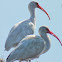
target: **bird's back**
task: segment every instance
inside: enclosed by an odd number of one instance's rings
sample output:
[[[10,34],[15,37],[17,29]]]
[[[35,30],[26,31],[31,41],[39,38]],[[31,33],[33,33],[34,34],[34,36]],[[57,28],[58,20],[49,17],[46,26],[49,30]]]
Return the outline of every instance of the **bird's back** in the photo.
[[[11,29],[7,39],[5,45],[5,49],[8,50],[12,47],[13,47],[17,46],[20,41],[27,35],[32,34],[34,34],[34,30],[35,28],[33,23],[29,21],[25,20],[25,21],[17,23],[16,25],[11,28],[13,29]]]
[[[16,48],[9,56],[7,59],[9,61],[9,60],[13,60],[13,59],[18,60],[21,59],[21,60],[28,60],[28,59],[33,59],[39,57],[40,53],[43,51],[44,48],[44,40],[40,36],[30,35],[27,36],[24,39],[22,39],[22,43],[19,43],[19,44]],[[12,57],[12,58],[11,57]],[[11,59],[10,58],[11,58]]]

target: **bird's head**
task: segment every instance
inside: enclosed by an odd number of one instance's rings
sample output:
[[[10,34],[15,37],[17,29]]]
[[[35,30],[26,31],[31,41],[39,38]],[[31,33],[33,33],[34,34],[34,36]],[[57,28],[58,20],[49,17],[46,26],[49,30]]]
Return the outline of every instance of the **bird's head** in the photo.
[[[59,40],[59,41],[62,47],[62,44],[59,38],[51,31],[49,29],[47,26],[41,26],[39,29],[39,33],[42,37],[41,33],[48,33],[52,35]]]
[[[37,8],[38,4],[36,1],[33,1],[29,3],[29,7],[36,8]]]
[[[33,1],[29,3],[28,8],[31,9],[39,8],[40,9],[46,13],[50,21],[50,18],[48,14],[38,3],[39,2]]]

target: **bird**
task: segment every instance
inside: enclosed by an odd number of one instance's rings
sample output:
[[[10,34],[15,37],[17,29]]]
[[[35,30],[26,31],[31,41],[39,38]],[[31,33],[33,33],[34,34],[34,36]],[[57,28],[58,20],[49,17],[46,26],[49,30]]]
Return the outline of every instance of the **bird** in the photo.
[[[35,12],[35,8],[39,8],[40,9],[46,13],[50,21],[50,18],[48,14],[38,3],[39,2],[33,1],[31,1],[28,6],[28,7],[30,14],[30,18],[26,20],[22,21],[21,21],[13,26],[10,31],[6,40],[5,45],[5,50],[8,51],[12,48],[17,46],[22,39],[27,35],[34,34],[35,29],[36,25],[36,21]]]
[[[47,26],[41,26],[39,29],[39,35],[41,36],[35,35],[30,35],[24,36],[26,37],[21,40],[22,43],[19,43],[17,47],[10,53],[6,60],[6,62],[11,62],[17,60],[21,59],[20,60],[20,61],[24,61],[27,60],[25,61],[36,59],[34,58],[39,58],[39,56],[45,53],[50,49],[51,43],[49,36],[47,35],[48,33],[52,35],[57,38],[61,45],[62,45],[62,44],[59,38],[51,31],[50,30]]]

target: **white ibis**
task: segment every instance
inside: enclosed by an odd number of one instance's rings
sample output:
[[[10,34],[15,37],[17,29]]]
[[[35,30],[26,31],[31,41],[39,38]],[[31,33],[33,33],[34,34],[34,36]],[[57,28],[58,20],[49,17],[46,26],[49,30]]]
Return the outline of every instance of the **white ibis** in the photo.
[[[41,26],[39,29],[39,32],[40,36],[34,35],[29,35],[22,39],[21,42],[23,43],[19,43],[19,44],[15,49],[15,50],[10,53],[6,60],[6,62],[10,62],[21,59],[21,61],[26,60],[26,61],[31,60],[35,58],[37,58],[42,54],[43,54],[48,51],[50,47],[50,43],[51,43],[49,38],[47,34],[48,33],[52,35],[58,39],[61,45],[62,45],[62,44],[58,37],[52,32],[48,29],[49,28],[45,26]]]
[[[7,39],[5,45],[5,50],[7,50],[7,51],[11,49],[12,47],[16,47],[21,40],[27,35],[32,34],[34,34],[35,27],[36,23],[35,14],[35,8],[39,8],[40,9],[46,13],[49,19],[50,19],[49,15],[48,14],[37,2],[33,1],[31,2],[30,2],[28,6],[30,12],[30,16],[31,15],[29,19],[27,20],[22,21],[14,25],[10,31]]]

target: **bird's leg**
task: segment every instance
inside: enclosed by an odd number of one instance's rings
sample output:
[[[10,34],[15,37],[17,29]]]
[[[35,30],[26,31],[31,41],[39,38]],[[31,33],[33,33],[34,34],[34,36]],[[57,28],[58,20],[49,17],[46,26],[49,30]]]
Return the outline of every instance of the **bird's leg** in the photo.
[[[28,61],[31,62],[31,60]]]
[[[25,61],[28,62],[28,60]]]
[[[21,62],[21,59],[18,61]]]

